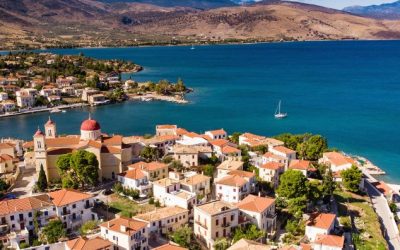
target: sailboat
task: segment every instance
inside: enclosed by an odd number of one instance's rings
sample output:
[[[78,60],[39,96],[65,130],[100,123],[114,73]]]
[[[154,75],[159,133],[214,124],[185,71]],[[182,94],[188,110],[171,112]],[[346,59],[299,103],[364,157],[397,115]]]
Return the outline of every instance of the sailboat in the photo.
[[[287,117],[289,115],[286,113],[281,113],[281,100],[280,100],[276,111],[274,116],[275,116],[276,119],[282,119]]]
[[[193,43],[190,49],[193,50],[196,48],[193,46]]]

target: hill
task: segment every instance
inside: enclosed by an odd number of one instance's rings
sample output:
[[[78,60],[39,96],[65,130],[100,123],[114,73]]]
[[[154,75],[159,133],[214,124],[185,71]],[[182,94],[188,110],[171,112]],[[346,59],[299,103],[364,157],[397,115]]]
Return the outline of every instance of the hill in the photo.
[[[264,1],[256,4],[241,6],[232,6],[203,10],[191,7],[159,6],[145,3],[131,2],[108,3],[91,0],[1,0],[0,5],[0,49],[21,48],[88,46],[110,46],[159,44],[232,42],[271,41],[363,39],[400,39],[400,22],[396,21],[379,20],[357,16],[344,12],[312,5],[289,2],[271,1]]]
[[[229,0],[98,0],[105,3],[111,3],[111,4],[120,2],[131,3],[139,3],[155,5],[165,7],[187,7],[201,9],[206,9],[217,8],[221,7],[234,6],[236,5],[233,1]]]
[[[354,6],[345,8],[344,11],[351,13],[368,17],[376,18],[381,19],[389,19],[396,20],[400,19],[400,1],[396,1],[396,2],[378,5],[364,6]]]

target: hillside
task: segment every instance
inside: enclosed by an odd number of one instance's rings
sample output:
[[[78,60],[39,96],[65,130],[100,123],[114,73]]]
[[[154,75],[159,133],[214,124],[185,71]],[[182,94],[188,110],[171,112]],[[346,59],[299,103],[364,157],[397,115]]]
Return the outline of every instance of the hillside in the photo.
[[[206,43],[215,42],[242,41],[319,40],[362,39],[393,39],[400,38],[400,22],[396,21],[379,20],[352,15],[348,13],[311,5],[290,2],[268,1],[252,5],[227,7],[204,10],[188,7],[177,7],[159,6],[138,2],[107,3],[90,0],[1,0],[0,5],[0,45],[2,49],[19,48],[84,46],[112,46],[153,44]]]
[[[120,2],[129,3],[139,3],[155,5],[165,7],[185,7],[201,9],[209,9],[223,7],[231,6],[235,6],[236,5],[233,1],[229,0],[98,0],[105,3],[111,3],[111,4]]]
[[[377,5],[365,6],[354,6],[345,8],[344,11],[351,13],[368,17],[376,18],[381,19],[390,19],[395,20],[400,19],[400,1],[395,1],[397,2],[392,3]]]

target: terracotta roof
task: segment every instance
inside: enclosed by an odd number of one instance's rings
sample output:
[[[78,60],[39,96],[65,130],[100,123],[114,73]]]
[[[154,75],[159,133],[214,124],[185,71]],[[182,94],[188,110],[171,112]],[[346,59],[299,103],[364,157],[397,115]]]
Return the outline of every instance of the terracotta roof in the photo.
[[[262,165],[259,167],[266,169],[276,170],[280,169],[284,167],[284,164],[275,162],[269,162],[267,163]]]
[[[163,245],[159,247],[153,248],[153,250],[186,250],[189,248],[184,248],[179,246],[173,245],[169,243],[164,245]]]
[[[35,132],[34,137],[41,136],[43,136],[44,135],[40,129],[38,128],[39,129]]]
[[[165,179],[158,180],[153,182],[153,185],[158,185],[163,187],[167,187],[175,184],[179,182],[175,180],[170,178],[163,178]]]
[[[240,136],[244,137],[249,140],[262,140],[266,138],[267,137],[257,135],[250,133],[245,133]]]
[[[76,149],[72,148],[56,148],[54,149],[48,149],[47,151],[49,156],[50,155],[61,155],[71,153]]]
[[[340,153],[336,152],[328,152],[323,154],[323,156],[327,158],[331,163],[337,166],[339,166],[349,164],[354,164],[354,160]]]
[[[5,215],[18,212],[29,211],[35,209],[39,209],[51,206],[53,205],[51,202],[50,198],[46,195],[40,195],[38,196],[28,197],[24,198],[7,200],[3,201],[0,201],[0,215]]]
[[[100,226],[112,231],[117,232],[131,236],[132,235],[141,230],[147,226],[147,223],[134,219],[128,218],[124,218],[120,217],[122,218],[117,218],[107,222],[102,223]]]
[[[329,229],[332,224],[334,224],[336,217],[336,215],[335,214],[325,213],[315,213],[317,214],[312,214],[309,219],[306,223],[307,226],[320,228],[325,230]]]
[[[201,174],[196,174],[196,175],[186,178],[180,181],[182,184],[193,185],[199,184],[205,182],[210,182],[211,179],[212,178]]]
[[[128,168],[139,168],[147,171],[151,171],[163,169],[167,167],[167,165],[163,163],[159,162],[153,162],[147,163],[142,161],[128,166]]]
[[[102,146],[101,149],[101,153],[105,153],[118,154],[122,153],[122,150],[119,148],[111,146]]]
[[[230,247],[229,246],[228,250],[268,250],[272,247],[261,243],[249,240],[243,238],[238,241]]]
[[[387,196],[393,193],[392,187],[391,189],[386,183],[382,181],[377,181],[379,182],[375,182],[371,184],[373,185],[382,193]]]
[[[290,163],[289,168],[293,169],[302,170],[309,170],[310,168],[310,161],[302,160],[292,160]]]
[[[140,168],[134,168],[132,169],[127,171],[119,174],[121,176],[130,179],[135,179],[133,180],[142,179],[146,176],[145,175]]]
[[[246,178],[251,178],[255,176],[256,175],[252,172],[245,171],[241,170],[233,170],[228,173],[228,174],[234,176],[238,176]]]
[[[70,250],[101,250],[110,248],[113,244],[109,241],[98,237],[90,239],[80,237],[75,239],[67,241],[66,244]]]
[[[50,118],[49,116],[49,120],[46,122],[45,126],[48,126],[56,124],[50,119]]]
[[[267,209],[272,205],[274,204],[275,200],[276,199],[271,198],[255,196],[256,195],[248,195],[248,196],[236,205],[240,209],[256,212],[261,213],[265,211]]]
[[[176,134],[179,135],[183,135],[188,133],[189,132],[185,129],[181,128],[177,128],[176,130]]]
[[[217,180],[216,184],[223,185],[231,186],[236,187],[241,187],[245,185],[248,181],[242,177],[235,175],[233,176],[229,175],[222,178],[218,181]]]
[[[157,124],[156,129],[177,129],[177,125],[170,125],[166,124],[164,125],[158,125]]]
[[[51,198],[54,205],[58,206],[58,207],[67,205],[73,203],[83,200],[85,200],[93,197],[93,195],[81,192],[74,190],[65,189],[61,189],[61,190],[56,191],[48,193],[48,194]]]
[[[202,136],[196,133],[192,132],[188,132],[183,135],[193,138],[196,137],[202,137]]]
[[[223,129],[221,129],[217,130],[207,131],[207,133],[210,133],[215,136],[216,135],[225,135],[226,133],[227,132]]]
[[[228,140],[222,139],[215,139],[217,140],[213,140],[209,142],[214,146],[222,147],[228,144],[229,142]]]
[[[188,214],[189,210],[176,206],[170,206],[172,207],[167,207],[156,209],[152,211],[145,213],[140,214],[135,216],[134,218],[141,220],[148,221],[146,222],[151,222],[160,220],[181,214]]]
[[[227,145],[225,146],[223,146],[222,151],[222,153],[227,154],[240,153],[241,151],[240,149]]]
[[[245,164],[241,161],[238,161],[226,160],[220,164],[217,168],[217,169],[234,170],[238,170],[243,168],[243,164]]]
[[[283,146],[277,146],[273,148],[275,150],[281,152],[285,154],[292,154],[297,152],[295,151]]]
[[[86,120],[82,122],[81,126],[81,130],[86,131],[95,131],[100,129],[101,128],[99,123],[95,120],[93,120],[89,118],[89,119]]]
[[[300,243],[302,244],[300,244],[301,250],[312,250],[312,248],[311,244]]]
[[[344,244],[344,240],[345,240],[343,236],[329,235],[317,235],[316,240],[315,238],[314,244],[318,244],[326,246],[330,246],[334,247],[343,248]]]
[[[110,145],[119,146],[121,145],[123,141],[123,137],[119,135],[115,135],[115,136],[108,137],[107,135],[107,137],[103,137],[103,144],[106,145]]]
[[[52,138],[48,138],[45,140],[47,148],[48,147],[69,147],[73,145],[78,145],[80,141],[80,138],[77,136],[73,136],[75,137],[62,137]]]
[[[0,149],[13,149],[14,147],[15,146],[10,143],[0,143]]]
[[[228,210],[232,210],[237,209],[235,206],[227,202],[218,200],[219,201],[213,201],[194,207],[210,215],[214,215]]]

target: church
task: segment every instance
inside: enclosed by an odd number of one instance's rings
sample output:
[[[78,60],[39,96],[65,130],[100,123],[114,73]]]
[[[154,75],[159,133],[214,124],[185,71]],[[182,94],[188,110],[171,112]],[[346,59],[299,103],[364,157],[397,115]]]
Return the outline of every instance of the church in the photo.
[[[95,154],[99,163],[99,181],[106,179],[115,179],[118,174],[123,172],[131,162],[132,158],[132,146],[123,143],[123,137],[118,135],[111,136],[102,133],[100,124],[89,116],[87,120],[83,121],[80,127],[80,135],[58,136],[56,123],[49,118],[44,127],[44,133],[39,127],[33,137],[33,142],[28,143],[26,147],[34,152],[34,160],[37,173],[42,165],[49,180],[60,179],[56,165],[57,159],[62,155],[71,153],[77,150],[85,150]]]

